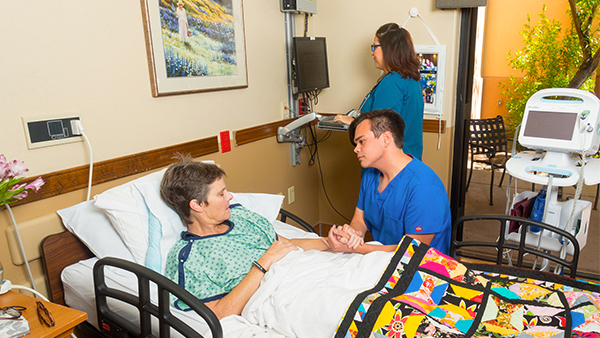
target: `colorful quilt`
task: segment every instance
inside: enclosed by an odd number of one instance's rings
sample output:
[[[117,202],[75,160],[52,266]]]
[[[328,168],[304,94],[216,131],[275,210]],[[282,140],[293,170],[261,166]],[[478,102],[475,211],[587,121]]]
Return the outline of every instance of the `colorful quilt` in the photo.
[[[350,305],[334,337],[340,338],[369,337],[375,338],[384,337],[410,338],[428,337],[600,337],[600,285],[535,271],[488,265],[464,265],[406,236],[401,242],[378,284],[374,288],[360,293]]]

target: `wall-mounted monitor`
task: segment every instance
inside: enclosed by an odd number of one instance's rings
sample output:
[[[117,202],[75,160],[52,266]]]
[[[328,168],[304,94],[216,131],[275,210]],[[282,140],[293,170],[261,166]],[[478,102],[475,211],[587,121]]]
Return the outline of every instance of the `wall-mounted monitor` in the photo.
[[[329,79],[326,46],[326,39],[323,37],[293,37],[294,57],[294,65],[295,83],[298,93],[303,93],[317,90],[329,87]]]

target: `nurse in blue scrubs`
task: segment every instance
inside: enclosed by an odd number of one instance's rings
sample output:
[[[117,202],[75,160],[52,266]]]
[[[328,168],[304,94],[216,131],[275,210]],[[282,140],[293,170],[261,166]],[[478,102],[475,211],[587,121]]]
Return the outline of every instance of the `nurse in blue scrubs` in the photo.
[[[423,118],[424,104],[421,86],[419,82],[420,78],[419,68],[420,64],[409,32],[395,23],[389,23],[380,27],[377,31],[371,49],[376,68],[381,69],[383,73],[375,86],[366,96],[361,105],[360,112],[368,112],[374,110],[391,109],[401,115],[404,120],[406,126],[404,138],[404,152],[420,160],[422,159],[423,145]],[[344,115],[337,115],[333,121],[341,121],[346,124],[350,124],[354,118]]]

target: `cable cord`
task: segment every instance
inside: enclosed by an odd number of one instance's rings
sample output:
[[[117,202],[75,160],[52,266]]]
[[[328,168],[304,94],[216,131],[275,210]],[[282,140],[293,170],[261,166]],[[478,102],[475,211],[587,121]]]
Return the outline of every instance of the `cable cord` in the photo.
[[[304,37],[307,37],[308,29],[308,18],[309,14],[307,13],[305,13],[304,28]]]
[[[28,260],[25,251],[18,226],[16,222],[15,218],[9,205],[5,204],[6,207],[9,212],[9,214],[13,223],[21,251],[26,267],[28,273],[33,289],[37,291],[36,285],[34,280]]]
[[[90,200],[91,198],[92,181],[93,177],[93,156],[91,144],[87,136],[83,130],[81,131],[82,135],[85,140],[89,150],[89,158],[90,166],[89,170],[88,187],[86,200]]]
[[[49,302],[49,299],[39,292],[38,291],[25,286],[19,285],[13,285],[11,286],[11,290],[14,289],[22,289],[30,292],[34,294],[39,298],[45,301]]]
[[[351,220],[339,212],[335,207],[329,197],[327,191],[324,181],[323,173],[322,169],[319,155],[318,151],[316,138],[311,128],[311,133],[313,137],[313,141],[315,145],[315,153],[317,160],[320,177],[321,182],[324,194],[329,204],[336,213],[347,221],[351,223]]]
[[[587,163],[584,151],[582,157],[580,171],[575,194],[573,207],[571,211],[570,216],[566,225],[565,230],[569,232],[574,236],[576,235],[576,224],[574,227],[575,215],[577,206],[577,202],[580,198],[583,186],[584,180],[584,169]],[[569,241],[567,241],[561,238],[562,243],[562,247],[559,256],[562,259],[566,258]],[[562,274],[563,266],[556,265],[554,272]]]

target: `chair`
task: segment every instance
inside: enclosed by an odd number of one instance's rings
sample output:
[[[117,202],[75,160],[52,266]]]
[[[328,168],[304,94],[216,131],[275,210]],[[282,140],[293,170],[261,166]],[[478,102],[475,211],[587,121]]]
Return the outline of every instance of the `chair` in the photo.
[[[490,205],[493,205],[493,196],[494,174],[496,168],[502,168],[503,170],[499,186],[501,188],[506,170],[506,162],[509,155],[506,132],[504,122],[502,116],[498,115],[497,117],[485,119],[470,119],[470,138],[469,143],[471,155],[471,166],[468,180],[466,188],[468,190],[472,175],[473,169],[473,163],[478,162],[487,164],[491,166],[490,199]],[[478,160],[473,157],[480,154],[486,155],[487,160]],[[496,156],[501,153],[505,153],[504,158],[497,158]]]
[[[575,279],[580,251],[580,247],[578,242],[574,235],[566,231],[546,223],[539,222],[526,218],[504,215],[470,215],[461,217],[454,222],[452,230],[450,253],[451,258],[457,256],[457,249],[464,247],[490,247],[496,249],[496,265],[503,265],[504,261],[504,257],[508,250],[515,250],[517,254],[517,262],[515,266],[520,267],[524,267],[524,254],[530,254],[543,259],[546,259],[569,269],[571,278]],[[561,258],[557,251],[556,255],[537,246],[537,241],[527,238],[528,230],[530,226],[536,226],[542,228],[545,233],[552,233],[563,240],[570,241],[572,247],[569,260],[568,256]],[[459,234],[473,234],[474,231],[463,231],[464,225],[469,224],[482,230],[481,241],[467,241],[459,238]],[[509,221],[517,222],[521,224],[519,242],[507,240]],[[507,260],[509,266],[514,263],[508,255]],[[482,257],[482,253],[478,251],[477,256]],[[459,253],[463,256],[463,252]]]

